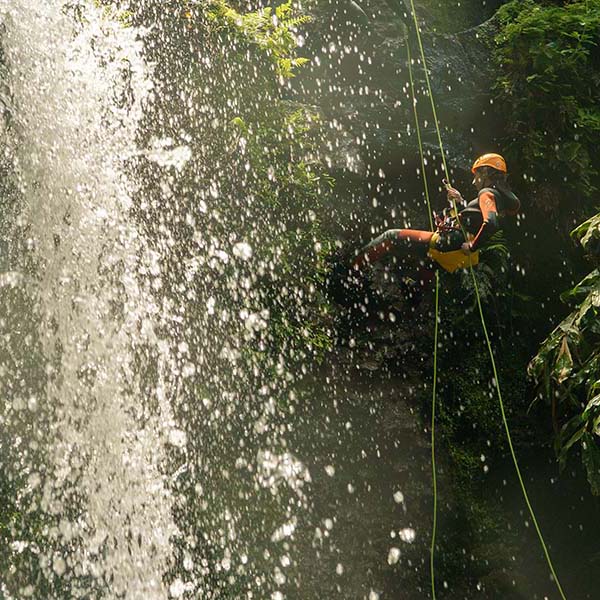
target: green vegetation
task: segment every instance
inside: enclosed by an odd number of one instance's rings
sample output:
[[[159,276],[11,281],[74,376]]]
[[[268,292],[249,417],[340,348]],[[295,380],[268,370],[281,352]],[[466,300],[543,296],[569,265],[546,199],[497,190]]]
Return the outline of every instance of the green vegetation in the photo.
[[[199,267],[196,273],[199,312],[207,301],[232,316],[220,323],[219,339],[244,338],[244,318],[258,344],[238,343],[264,370],[290,354],[319,360],[330,346],[328,305],[320,290],[332,241],[323,217],[328,211],[332,182],[318,158],[322,124],[315,110],[286,99],[287,82],[308,59],[299,55],[298,27],[309,21],[288,2],[250,12],[241,12],[231,4],[220,0],[205,4],[183,3],[179,19],[163,22],[175,51],[162,55],[163,40],[156,40],[156,54],[161,91],[148,125],[152,137],[181,139],[181,128],[190,135],[180,142],[190,146],[193,155],[173,185],[197,225],[209,234],[201,243],[208,253],[225,252],[230,258],[215,266],[213,258]],[[147,194],[160,194],[162,174],[146,164]],[[149,210],[148,228],[166,220],[156,199],[156,212]],[[184,239],[194,233],[174,222],[168,225],[175,237]],[[221,274],[208,294],[203,282],[218,268]],[[190,314],[190,328],[200,328],[206,316]],[[142,15],[142,24],[161,18],[157,14]],[[232,289],[231,280],[245,281],[245,289]],[[235,256],[241,244],[246,245],[247,256]],[[181,269],[180,260],[166,269],[174,273]],[[188,98],[194,108],[190,112],[180,98]],[[189,239],[189,248],[197,243]]]
[[[298,43],[294,33],[297,27],[310,22],[311,18],[307,15],[298,15],[290,0],[273,8],[268,6],[256,11],[242,14],[223,0],[214,0],[208,13],[210,18],[217,26],[231,29],[239,35],[242,40],[254,43],[272,59],[276,67],[277,74],[285,78],[293,77],[295,68],[299,67],[309,62],[308,58],[297,56]]]
[[[250,211],[254,216],[248,220],[248,229],[243,224],[240,231],[250,239],[254,238],[252,266],[259,275],[249,273],[261,291],[257,309],[269,313],[269,325],[265,333],[266,347],[279,354],[285,347],[297,357],[307,356],[319,360],[330,347],[332,334],[327,325],[329,308],[321,291],[327,266],[325,261],[331,250],[331,240],[325,228],[324,219],[333,182],[317,157],[321,124],[319,115],[314,111],[286,100],[282,83],[295,75],[296,70],[309,60],[298,55],[297,27],[308,22],[310,17],[298,14],[289,1],[275,7],[242,14],[220,0],[209,6],[208,21],[217,37],[224,34],[237,50],[237,57],[250,52],[259,66],[265,57],[269,64],[264,64],[252,88],[242,90],[239,106],[251,105],[260,110],[240,110],[227,124],[228,147],[240,148],[242,159],[236,165],[249,174],[239,173],[239,181],[246,180],[242,189],[231,188],[230,194],[256,197],[257,203]],[[273,356],[268,352],[259,357],[267,368]]]
[[[495,58],[500,74],[497,84],[498,99],[505,114],[507,126],[507,153],[512,162],[519,165],[523,173],[532,181],[540,203],[544,203],[547,209],[565,209],[584,214],[590,195],[598,189],[598,176],[600,172],[600,156],[597,151],[597,142],[600,135],[600,48],[598,34],[600,27],[600,0],[580,0],[563,3],[514,0],[498,9],[501,30],[497,37]]]
[[[334,184],[315,157],[317,140],[313,135],[320,122],[319,115],[306,108],[283,102],[275,106],[267,123],[254,120],[249,123],[236,116],[231,122],[239,130],[239,141],[244,140],[245,152],[252,170],[256,196],[260,199],[263,209],[278,217],[279,222],[271,224],[277,229],[273,245],[261,244],[256,247],[256,259],[270,271],[261,280],[263,302],[268,303],[271,322],[269,333],[269,347],[277,350],[297,341],[295,350],[301,355],[309,354],[314,359],[320,360],[331,345],[331,335],[326,325],[329,308],[321,291],[327,272],[327,256],[331,253],[332,243],[325,230],[323,219],[328,193]]]
[[[600,272],[597,267],[576,286],[562,295],[562,299],[574,308],[570,315],[559,324],[545,341],[537,355],[530,364],[529,371],[539,385],[538,400],[545,400],[551,408],[556,434],[555,447],[561,466],[565,464],[569,452],[576,446],[580,447],[583,462],[593,494],[600,495]],[[573,234],[590,254],[597,266],[600,255],[597,248],[600,235],[600,215],[596,215],[575,230]]]

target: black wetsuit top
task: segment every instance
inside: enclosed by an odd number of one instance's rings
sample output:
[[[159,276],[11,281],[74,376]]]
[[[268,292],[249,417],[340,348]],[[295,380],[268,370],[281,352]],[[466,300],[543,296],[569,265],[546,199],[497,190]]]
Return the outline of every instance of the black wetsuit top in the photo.
[[[459,220],[466,231],[475,237],[470,244],[472,250],[478,249],[500,228],[502,219],[507,215],[514,215],[518,213],[520,206],[520,202],[514,193],[494,188],[483,188],[479,193],[477,198],[469,202],[465,208],[459,212]]]

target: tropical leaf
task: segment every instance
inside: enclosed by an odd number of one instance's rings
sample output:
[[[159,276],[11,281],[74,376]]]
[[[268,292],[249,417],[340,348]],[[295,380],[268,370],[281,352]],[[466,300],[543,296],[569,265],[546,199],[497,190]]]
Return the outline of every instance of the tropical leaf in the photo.
[[[565,292],[561,296],[561,300],[566,303],[581,303],[590,292],[600,290],[600,270],[596,269],[589,274],[578,284],[573,288]]]
[[[556,379],[559,384],[564,382],[568,378],[572,371],[573,365],[573,361],[570,349],[569,350],[568,337],[563,337],[559,352],[556,360],[555,367]]]
[[[600,432],[600,270],[596,268],[576,286],[561,295],[561,299],[575,307],[570,315],[561,322],[544,341],[538,353],[530,362],[528,372],[537,383],[539,392],[534,402],[543,397],[553,408],[553,418],[555,418],[557,405],[561,406],[561,413],[570,417],[555,438],[555,447],[560,467],[564,468],[568,453],[580,441],[583,461],[592,491],[596,495],[600,495],[600,450],[597,443]],[[582,241],[591,239],[599,232],[600,214],[576,228],[573,235]]]
[[[558,458],[560,470],[564,469],[569,451],[575,443],[577,443],[583,436],[585,432],[585,420],[582,415],[577,415],[565,424],[557,436],[555,442],[555,448]]]
[[[587,472],[587,476],[591,489],[593,495],[600,496],[600,448],[598,444],[598,438],[587,432],[585,432],[581,438],[582,444],[582,460]]]

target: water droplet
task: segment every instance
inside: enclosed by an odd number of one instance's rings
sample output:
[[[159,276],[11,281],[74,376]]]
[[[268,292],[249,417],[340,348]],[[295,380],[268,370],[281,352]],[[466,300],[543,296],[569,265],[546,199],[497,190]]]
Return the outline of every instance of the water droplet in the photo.
[[[410,528],[405,528],[399,531],[399,536],[401,540],[407,543],[413,543],[416,537],[416,533],[414,529]]]
[[[245,261],[251,258],[253,254],[253,249],[248,243],[244,242],[239,242],[234,245],[233,250],[233,254],[235,257]]]
[[[387,560],[388,564],[392,565],[397,563],[398,562],[401,555],[401,551],[397,548],[396,547],[392,547],[389,551]]]
[[[53,569],[55,573],[59,576],[61,576],[65,573],[66,569],[66,563],[64,559],[60,556],[55,556],[53,560]]]
[[[169,586],[169,590],[170,594],[173,598],[179,598],[183,596],[186,590],[186,586],[182,580],[178,578]]]

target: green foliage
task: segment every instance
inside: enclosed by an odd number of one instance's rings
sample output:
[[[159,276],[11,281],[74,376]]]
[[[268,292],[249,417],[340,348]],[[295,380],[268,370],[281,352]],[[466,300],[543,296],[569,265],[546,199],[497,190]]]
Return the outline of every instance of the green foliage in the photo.
[[[171,23],[175,52],[155,60],[167,84],[157,103],[163,113],[155,121],[179,124],[170,131],[161,131],[160,136],[179,137],[181,129],[189,132],[195,143],[193,154],[177,184],[190,212],[198,215],[198,205],[205,207],[198,217],[198,226],[207,233],[202,242],[208,255],[217,247],[230,255],[236,243],[245,242],[251,247],[251,257],[218,264],[211,258],[197,270],[199,298],[210,294],[210,302],[225,309],[233,317],[221,323],[220,339],[254,338],[255,344],[237,344],[255,355],[244,357],[257,366],[255,373],[265,372],[282,357],[310,355],[312,359],[322,356],[329,344],[327,305],[319,290],[330,241],[324,225],[332,182],[318,159],[322,131],[319,116],[304,106],[284,100],[282,78],[290,77],[306,60],[298,57],[297,28],[309,18],[298,14],[291,2],[246,13],[222,0],[205,3],[186,2]],[[177,113],[184,95],[193,97],[197,117]],[[258,330],[246,331],[239,315],[262,315]],[[222,275],[209,291],[202,289],[203,279],[214,276],[215,268]],[[245,288],[234,288],[227,282],[238,279],[244,282]],[[156,220],[164,218],[157,210]]]
[[[296,56],[299,45],[295,33],[298,26],[305,24],[312,19],[307,15],[299,15],[290,0],[274,8],[266,7],[253,12],[242,14],[229,5],[225,0],[213,0],[209,14],[212,21],[221,27],[226,27],[246,41],[254,43],[272,59],[275,65],[277,74],[284,78],[294,77],[294,69],[309,62],[308,58]]]
[[[133,11],[122,9],[111,0],[95,0],[95,5],[99,7],[103,7],[103,10],[105,18],[111,20],[118,22],[124,27],[129,27],[132,25],[133,17]]]
[[[322,299],[318,283],[329,243],[325,226],[331,182],[317,158],[321,124],[315,112],[285,100],[281,77],[290,75],[285,59],[295,60],[294,17],[287,9],[241,14],[223,2],[188,2],[170,19],[158,15],[159,3],[151,3],[146,17],[151,24],[159,18],[164,28],[150,30],[149,59],[156,65],[157,90],[147,122],[147,138],[140,143],[150,146],[155,138],[168,138],[191,147],[191,157],[177,177],[166,179],[164,168],[143,160],[144,224],[153,240],[177,239],[175,251],[162,254],[166,301],[178,306],[185,292],[181,330],[198,350],[205,369],[184,382],[182,391],[194,406],[200,398],[209,398],[227,413],[227,434],[231,439],[266,436],[272,446],[271,430],[247,432],[247,427],[269,409],[268,422],[274,422],[292,406],[288,387],[304,366],[323,356],[331,343],[326,302]],[[194,501],[182,503],[177,520],[183,538],[198,541],[194,549],[184,542],[176,546],[172,580],[180,572],[186,551],[194,555],[192,575],[206,582],[219,598],[238,598],[254,586],[254,567],[231,576],[219,568],[221,507],[206,509],[199,507],[192,473],[177,480],[182,493]],[[221,465],[207,477],[205,496],[219,492],[225,503],[244,513],[243,498],[258,498],[252,511],[259,515],[273,514],[283,499],[254,488],[243,476],[225,480],[225,466],[231,457],[222,442],[223,430],[202,422],[203,416],[182,406],[180,417],[191,439],[201,440],[197,448],[203,462]],[[178,208],[171,214],[164,210],[163,190],[166,182]],[[233,415],[229,399],[240,398]],[[174,341],[180,335],[173,327]]]
[[[600,155],[597,151],[597,144],[600,134],[600,52],[598,32],[600,28],[600,0],[579,0],[559,5],[531,0],[512,0],[498,11],[502,30],[496,39],[495,58],[500,74],[496,87],[501,104],[505,110],[508,129],[507,152],[519,168],[538,183],[564,185],[573,192],[587,195],[597,190],[600,170]],[[564,201],[572,206],[574,198],[570,195]]]
[[[590,433],[586,432],[582,437],[581,440],[583,451],[583,462],[587,472],[588,480],[591,486],[592,492],[595,496],[600,496],[600,449],[598,446],[597,442]]]
[[[532,202],[542,202],[542,209],[585,214],[599,185],[600,161],[596,146],[600,131],[600,53],[598,32],[600,28],[600,4],[599,0],[556,3],[541,1],[510,1],[499,10],[501,30],[496,39],[495,61],[500,71],[496,89],[506,116],[508,155],[527,176],[536,180],[528,195]],[[593,386],[600,376],[598,358],[597,298],[599,278],[596,270],[574,288],[561,296],[563,300],[573,305],[574,311],[548,336],[529,366],[529,372],[538,385],[538,401],[543,398],[550,406],[556,434],[555,443],[559,464],[563,466],[572,448],[580,448],[592,490],[596,492],[598,475],[591,466],[599,438],[593,433],[596,414]],[[596,216],[582,225],[574,232],[591,256],[598,256],[600,216]]]
[[[249,211],[247,224],[240,223],[239,235],[252,239],[260,230],[260,239],[254,245],[253,265],[259,265],[257,282],[262,292],[256,308],[269,311],[269,323],[266,346],[277,353],[283,348],[292,349],[296,357],[310,355],[313,360],[322,358],[331,345],[329,326],[328,305],[320,291],[327,271],[326,258],[331,252],[331,240],[325,229],[323,216],[328,213],[328,196],[333,184],[317,157],[320,143],[321,124],[319,115],[305,107],[283,100],[277,79],[293,77],[296,69],[307,63],[308,59],[297,56],[299,45],[296,28],[310,21],[310,17],[298,13],[291,1],[243,14],[222,0],[209,3],[207,14],[211,27],[233,47],[228,59],[237,54],[243,64],[249,55],[255,79],[247,88],[239,86],[238,113],[231,115],[223,131],[228,140],[215,146],[237,149],[236,157],[216,158],[215,162],[229,162],[242,172],[232,180],[230,193],[233,197],[243,195],[256,199]],[[268,351],[262,359],[270,359]],[[239,190],[235,180],[241,183]]]
[[[267,123],[261,120],[248,123],[238,115],[230,122],[238,131],[238,143],[242,143],[252,171],[253,191],[270,214],[279,216],[280,225],[285,224],[270,244],[262,244],[257,249],[257,260],[263,263],[275,264],[276,280],[266,276],[261,283],[263,299],[267,299],[271,316],[270,347],[278,348],[298,341],[296,351],[302,355],[308,353],[315,359],[320,360],[331,346],[331,337],[327,323],[328,306],[320,292],[327,272],[327,257],[332,251],[332,242],[325,233],[321,218],[326,210],[327,194],[334,182],[323,170],[319,162],[313,158],[317,141],[313,136],[313,129],[319,122],[319,116],[305,108],[282,103],[275,106]],[[300,303],[301,310],[282,310],[288,301]]]
[[[595,269],[576,286],[561,296],[564,301],[575,306],[573,312],[559,324],[544,342],[538,353],[529,365],[529,372],[539,386],[539,398],[544,398],[551,406],[557,434],[555,445],[560,464],[564,466],[569,451],[575,446],[580,446],[583,461],[593,493],[600,496],[600,447],[600,269]],[[573,233],[596,260],[600,225],[600,215],[596,215],[577,228]]]
[[[597,263],[600,256],[600,212],[583,223],[574,230],[573,235],[574,237],[578,238],[591,259]]]

